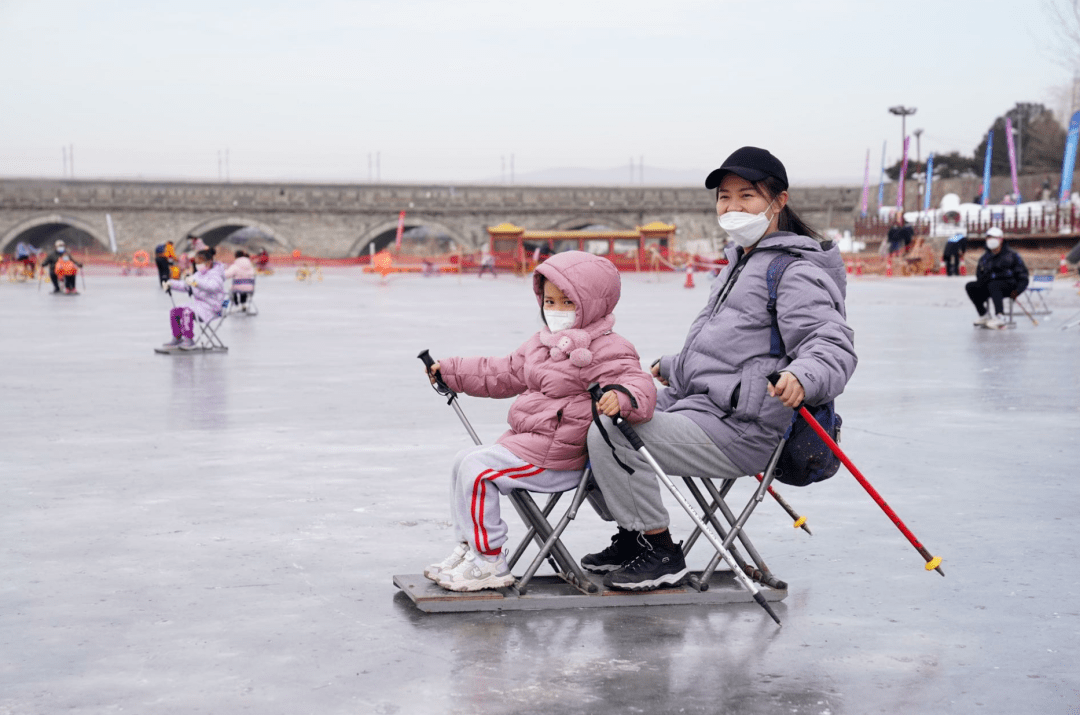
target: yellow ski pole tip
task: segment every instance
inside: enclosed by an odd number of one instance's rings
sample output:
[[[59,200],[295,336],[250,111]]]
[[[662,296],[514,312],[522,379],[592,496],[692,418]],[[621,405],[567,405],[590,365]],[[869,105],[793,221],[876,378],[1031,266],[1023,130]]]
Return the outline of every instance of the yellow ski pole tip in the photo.
[[[931,560],[926,563],[925,570],[930,571],[935,570],[941,563],[942,561],[941,557],[934,556]]]
[[[797,529],[801,527],[806,521],[806,516],[799,516],[799,518],[794,522],[793,527]]]

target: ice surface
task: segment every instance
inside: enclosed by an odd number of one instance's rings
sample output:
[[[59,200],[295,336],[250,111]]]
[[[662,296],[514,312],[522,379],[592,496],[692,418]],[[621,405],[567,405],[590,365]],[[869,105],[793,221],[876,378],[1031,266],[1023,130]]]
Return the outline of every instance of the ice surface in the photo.
[[[450,549],[446,499],[450,458],[470,441],[452,411],[430,390],[415,354],[504,354],[536,330],[536,303],[522,278],[392,276],[387,282],[355,270],[328,269],[322,283],[297,282],[285,270],[259,281],[257,318],[230,317],[220,333],[231,350],[225,355],[158,356],[151,349],[168,338],[168,300],[149,277],[120,277],[96,268],[79,297],[53,296],[31,284],[0,283],[0,477],[0,713],[672,713],[1066,713],[1080,708],[1080,539],[1076,534],[1079,329],[1057,329],[1080,305],[1070,280],[1056,282],[1053,320],[1005,331],[977,330],[959,278],[852,279],[848,304],[861,364],[841,400],[844,450],[930,551],[943,557],[946,578],[924,571],[920,557],[847,472],[811,489],[781,489],[815,532],[808,537],[773,503],[761,505],[748,529],[774,572],[791,585],[779,630],[757,606],[596,609],[541,613],[421,614],[390,583],[394,573],[415,573]],[[627,274],[615,328],[638,346],[644,362],[677,349],[706,295],[707,279],[686,291],[678,274],[659,280]],[[567,545],[578,556],[607,544],[611,528],[586,510],[568,532]],[[463,398],[462,407],[485,441],[501,432],[507,403]],[[689,521],[673,509],[676,540],[689,533]],[[509,515],[512,539],[522,527]]]

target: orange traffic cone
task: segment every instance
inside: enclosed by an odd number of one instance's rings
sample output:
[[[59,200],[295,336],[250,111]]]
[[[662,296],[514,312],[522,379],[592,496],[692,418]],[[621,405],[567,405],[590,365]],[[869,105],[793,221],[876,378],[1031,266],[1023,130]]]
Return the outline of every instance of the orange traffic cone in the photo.
[[[853,269],[852,262],[850,261],[846,261],[845,263],[846,269],[847,274],[851,274]]]
[[[862,276],[863,272],[862,262],[857,259],[856,262],[856,270],[855,274],[858,276]]]
[[[893,276],[892,262],[891,255],[887,257],[886,268],[886,276]]]
[[[939,274],[942,275],[947,275],[947,273],[946,264],[944,259],[941,259],[940,263]]]
[[[966,262],[962,261],[961,260],[959,269],[959,273],[962,277],[967,275]]]
[[[1064,252],[1061,256],[1059,267],[1059,273],[1062,275],[1068,275],[1068,269]]]
[[[688,265],[686,269],[686,280],[684,284],[684,288],[694,288],[695,286],[693,278],[693,265]]]

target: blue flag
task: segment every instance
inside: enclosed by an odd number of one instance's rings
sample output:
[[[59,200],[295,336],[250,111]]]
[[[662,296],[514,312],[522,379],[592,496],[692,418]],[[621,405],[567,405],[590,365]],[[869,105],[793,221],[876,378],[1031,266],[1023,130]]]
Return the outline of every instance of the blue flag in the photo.
[[[983,191],[981,201],[981,205],[985,207],[988,203],[990,188],[991,165],[992,151],[993,131],[991,128],[988,138],[984,165],[983,182]]]
[[[1069,200],[1077,151],[1078,138],[1080,140],[1080,110],[1072,115],[1068,130],[1067,141],[1063,160],[1059,199],[1063,203]]]
[[[932,183],[933,173],[933,153],[931,152],[928,157],[926,169],[926,179],[924,205],[923,210],[924,212],[929,210],[931,202]]]

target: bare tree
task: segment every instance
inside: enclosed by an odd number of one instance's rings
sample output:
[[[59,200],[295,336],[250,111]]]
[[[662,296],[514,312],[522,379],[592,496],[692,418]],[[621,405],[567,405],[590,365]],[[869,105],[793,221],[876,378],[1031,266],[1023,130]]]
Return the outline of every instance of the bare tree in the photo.
[[[1080,0],[1043,0],[1044,10],[1050,20],[1050,24],[1053,29],[1053,36],[1050,49],[1055,51],[1054,55],[1056,60],[1067,69],[1075,74],[1080,68]]]

